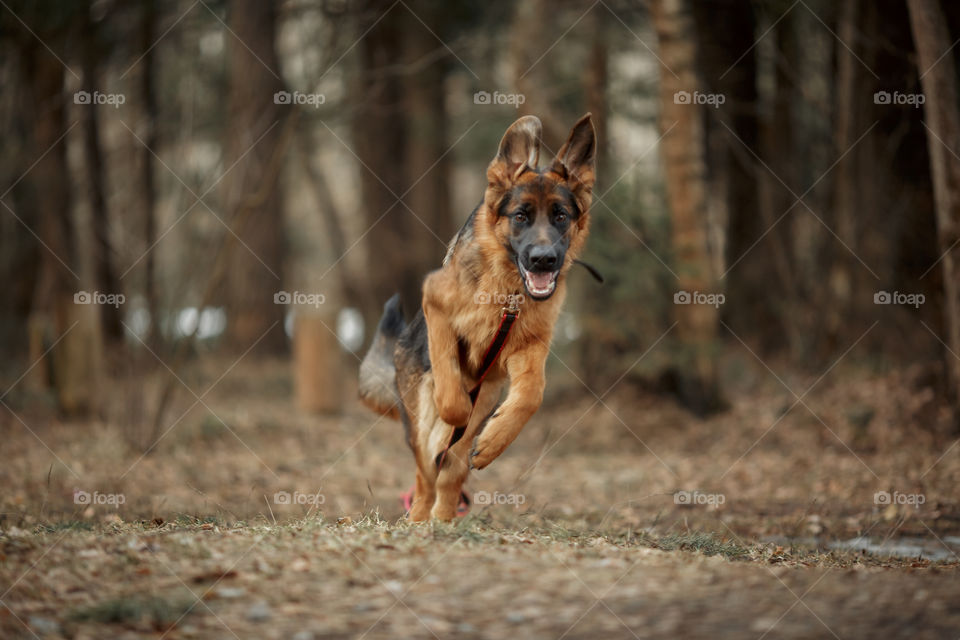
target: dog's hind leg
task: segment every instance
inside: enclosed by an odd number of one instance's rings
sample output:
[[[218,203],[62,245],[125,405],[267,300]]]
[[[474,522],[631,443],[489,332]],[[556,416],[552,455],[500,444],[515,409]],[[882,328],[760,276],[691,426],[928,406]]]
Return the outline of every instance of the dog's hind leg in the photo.
[[[437,454],[444,446],[449,433],[449,428],[439,417],[433,401],[434,376],[430,371],[417,378],[415,387],[411,384],[409,393],[405,396],[407,407],[415,409],[411,413],[410,443],[417,466],[414,497],[408,517],[410,521],[417,522],[428,520],[435,503],[437,493],[436,489],[437,473],[434,460]]]
[[[436,490],[434,484],[433,479],[425,476],[418,467],[416,474],[415,489],[413,501],[408,518],[413,522],[421,522],[429,519],[436,497]]]

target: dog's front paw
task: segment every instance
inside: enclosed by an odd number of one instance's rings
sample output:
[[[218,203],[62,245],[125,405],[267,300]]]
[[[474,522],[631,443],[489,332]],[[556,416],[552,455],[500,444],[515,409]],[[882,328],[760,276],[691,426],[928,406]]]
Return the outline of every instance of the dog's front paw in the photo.
[[[502,451],[493,445],[489,439],[478,437],[475,441],[472,449],[470,453],[470,468],[478,470],[483,469],[491,463]]]

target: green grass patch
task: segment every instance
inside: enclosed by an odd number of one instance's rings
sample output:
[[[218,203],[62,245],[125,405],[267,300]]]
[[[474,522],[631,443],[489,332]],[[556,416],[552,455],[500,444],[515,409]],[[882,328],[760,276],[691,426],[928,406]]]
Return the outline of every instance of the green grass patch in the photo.
[[[670,551],[674,550],[693,551],[709,556],[719,555],[731,560],[741,560],[750,557],[750,550],[742,545],[725,540],[713,533],[692,532],[683,534],[668,534],[655,540],[652,545],[660,549]]]
[[[36,526],[36,532],[39,533],[78,532],[88,532],[94,530],[94,523],[86,521],[65,521],[61,522],[43,524]]]
[[[153,596],[132,596],[115,598],[87,607],[74,610],[68,617],[75,622],[94,622],[108,624],[146,623],[156,628],[165,628],[177,622],[182,616],[192,611],[191,607],[197,601],[184,593],[169,597]]]

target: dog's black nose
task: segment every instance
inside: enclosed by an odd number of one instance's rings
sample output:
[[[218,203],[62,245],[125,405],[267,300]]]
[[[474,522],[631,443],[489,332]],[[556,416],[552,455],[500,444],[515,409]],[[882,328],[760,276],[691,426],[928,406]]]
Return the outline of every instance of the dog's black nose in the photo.
[[[556,269],[558,260],[556,251],[550,246],[536,246],[531,248],[529,256],[530,264],[533,270],[542,271],[552,271]]]

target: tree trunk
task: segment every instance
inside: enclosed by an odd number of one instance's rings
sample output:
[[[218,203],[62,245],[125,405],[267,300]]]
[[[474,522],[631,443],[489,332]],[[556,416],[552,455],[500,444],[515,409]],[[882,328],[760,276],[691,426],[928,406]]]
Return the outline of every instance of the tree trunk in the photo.
[[[141,7],[140,26],[140,46],[144,53],[139,65],[141,75],[139,84],[142,113],[142,117],[145,123],[144,134],[145,144],[141,150],[140,164],[141,198],[143,221],[144,242],[148,249],[156,244],[156,186],[154,174],[154,154],[158,147],[158,111],[155,84],[154,43],[156,35],[156,9],[155,0],[143,0]],[[159,338],[159,306],[156,277],[156,263],[154,251],[149,250],[145,258],[144,292],[150,321],[147,344],[155,344]]]
[[[608,11],[598,6],[587,14],[583,21],[585,30],[590,33],[588,61],[581,76],[587,111],[591,113],[597,139],[597,180],[593,190],[597,194],[603,194],[606,186],[618,178],[611,174],[613,154],[609,137],[609,58]],[[578,358],[577,370],[586,385],[592,389],[604,384],[609,385],[611,381],[604,379],[611,371],[610,352],[618,347],[610,338],[602,340],[596,334],[593,339],[576,341],[572,347]],[[595,321],[593,310],[605,308],[609,303],[610,290],[598,286],[589,278],[581,276],[568,279],[568,296],[566,305],[576,317],[585,318],[587,322]],[[608,233],[599,219],[609,215],[605,208],[594,206],[594,211],[603,211],[594,220],[592,230],[595,239],[607,241]]]
[[[366,166],[361,171],[364,211],[367,225],[371,225],[368,237],[371,251],[368,257],[370,287],[374,290],[377,309],[368,310],[367,317],[375,321],[379,317],[380,307],[394,292],[400,290],[406,310],[416,309],[420,301],[419,287],[410,269],[405,250],[409,238],[408,219],[401,204],[395,200],[404,191],[402,162],[405,146],[405,132],[400,119],[402,115],[402,86],[396,75],[385,73],[384,69],[398,61],[400,53],[400,35],[394,19],[378,21],[361,42],[361,65],[358,78],[357,97],[362,99],[363,109],[353,121],[353,137],[358,155]],[[369,3],[369,14],[378,16],[388,7],[387,3],[374,0]]]
[[[870,122],[865,110],[868,104],[862,97],[871,93],[873,78],[866,74],[857,57],[866,56],[857,34],[865,31],[864,7],[859,0],[850,0],[838,6],[838,21],[837,30],[840,43],[835,43],[836,59],[836,73],[834,99],[834,152],[838,158],[842,157],[832,171],[833,200],[832,213],[827,219],[839,237],[839,241],[829,237],[823,269],[827,278],[829,297],[821,306],[823,331],[830,347],[842,342],[841,336],[850,324],[856,310],[854,292],[869,290],[873,279],[854,257],[862,253],[861,234],[857,227],[858,212],[876,210],[865,205],[865,190],[860,185],[874,183],[863,179],[863,165],[876,164],[874,155],[864,155],[863,151],[867,149],[867,141],[863,141],[856,149],[852,147]],[[862,277],[865,273],[870,278],[869,282]]]
[[[924,106],[927,122],[927,137],[933,183],[939,245],[943,253],[942,264],[944,287],[944,326],[946,330],[946,344],[949,351],[945,356],[948,365],[951,393],[955,406],[960,410],[960,292],[960,163],[955,154],[960,148],[960,114],[958,108],[957,70],[951,50],[952,43],[944,13],[936,0],[908,0],[910,21],[918,56],[918,68],[921,74],[921,84],[926,100]]]
[[[295,395],[297,406],[304,411],[320,413],[335,413],[341,409],[343,402],[342,350],[333,329],[336,325],[336,314],[331,312],[320,312],[297,314],[293,334],[293,352]]]
[[[806,145],[798,142],[795,106],[801,102],[792,67],[801,57],[796,35],[797,25],[791,11],[774,25],[769,36],[776,44],[774,86],[769,100],[772,105],[767,116],[760,119],[759,154],[774,173],[757,162],[754,175],[759,187],[759,233],[768,233],[753,251],[766,244],[764,259],[756,264],[762,272],[773,266],[781,292],[760,281],[755,281],[752,286],[764,287],[773,293],[772,305],[783,326],[785,341],[794,357],[802,358],[805,352],[804,337],[809,331],[809,318],[803,314],[808,306],[804,297],[804,284],[800,276],[793,230],[797,228],[796,219],[802,215],[803,204],[795,203],[791,190],[798,195],[802,194],[797,177],[801,163],[798,159]],[[774,336],[765,336],[766,347],[781,346]]]
[[[232,167],[224,179],[224,220],[241,241],[232,248],[227,287],[228,303],[228,340],[234,349],[247,349],[259,340],[257,350],[263,353],[275,353],[284,350],[283,316],[287,306],[275,304],[274,295],[282,289],[284,246],[283,198],[272,164],[279,161],[281,105],[275,103],[274,94],[283,89],[275,49],[275,24],[274,3],[257,0],[232,0],[229,6],[229,24],[233,37],[228,38],[229,88],[224,167]]]
[[[121,294],[120,285],[114,265],[114,253],[109,233],[110,225],[107,205],[103,158],[100,145],[99,108],[94,104],[87,104],[80,109],[83,125],[84,153],[90,196],[93,248],[94,280],[98,291],[105,294]],[[98,82],[99,50],[98,32],[90,14],[91,7],[87,6],[83,12],[82,55],[82,88],[91,95],[100,88]],[[119,343],[123,337],[122,313],[120,305],[101,305],[100,312],[103,334],[108,342]]]
[[[753,7],[747,2],[703,2],[693,3],[699,46],[698,58],[706,91],[724,96],[723,104],[708,110],[707,131],[711,189],[710,205],[719,209],[713,217],[726,221],[726,241],[722,271],[730,270],[726,277],[726,291],[729,299],[737,302],[723,309],[723,315],[737,334],[754,334],[764,351],[782,347],[787,326],[783,317],[785,286],[782,267],[774,270],[781,287],[771,287],[771,266],[778,266],[777,233],[766,233],[770,225],[783,211],[761,212],[759,184],[767,172],[754,156],[762,156],[758,113],[757,62],[755,49],[742,54],[743,42],[753,42],[756,37],[756,18]],[[718,22],[725,26],[721,29],[716,28]]]
[[[587,109],[591,114],[597,138],[597,152],[598,180],[593,190],[597,193],[603,192],[600,176],[605,176],[611,182],[615,177],[606,175],[612,166],[609,160],[613,156],[608,133],[609,107],[608,85],[609,81],[609,50],[607,28],[607,20],[609,13],[601,7],[597,7],[586,16],[587,26],[592,33],[589,43],[588,62],[583,75],[583,84]]]
[[[652,14],[660,45],[661,68],[660,75],[660,127],[663,132],[671,131],[660,141],[672,226],[672,240],[679,290],[691,297],[679,296],[674,308],[681,351],[680,376],[681,402],[700,415],[717,410],[721,405],[716,362],[719,310],[712,304],[698,304],[692,295],[719,293],[717,274],[713,272],[708,236],[706,191],[705,144],[701,107],[688,100],[674,100],[678,92],[685,91],[691,94],[700,87],[696,71],[696,41],[690,5],[686,0],[655,0],[652,4]]]
[[[398,199],[443,152],[443,119],[430,121],[437,113],[436,104],[442,105],[442,94],[421,77],[414,79],[415,84],[425,84],[425,95],[411,96],[404,89],[408,78],[402,75],[411,50],[408,38],[426,39],[422,24],[409,24],[401,17],[389,16],[370,28],[368,24],[381,16],[392,4],[383,0],[370,0],[366,7],[367,22],[360,25],[361,32],[370,29],[359,45],[361,51],[356,96],[362,108],[353,121],[353,138],[356,152],[365,166],[361,169],[364,214],[368,228],[367,282],[372,291],[373,308],[363,310],[367,328],[375,327],[385,301],[398,290],[408,315],[419,308],[423,278],[427,271],[440,265],[436,257],[443,252],[438,242],[424,225],[431,226],[441,216],[450,214],[445,185],[437,186],[446,170],[438,165],[404,199],[421,220],[418,220]],[[409,145],[412,121],[416,123],[417,133],[428,137]],[[445,242],[448,224],[446,229],[433,229]],[[432,67],[423,73],[443,75]],[[425,256],[421,252],[428,246],[436,247]],[[408,120],[405,107],[415,111]],[[415,169],[406,167],[409,162],[417,163]]]
[[[448,121],[445,102],[445,83],[449,62],[446,57],[423,64],[436,48],[436,42],[424,37],[423,26],[408,12],[403,12],[409,22],[403,30],[404,59],[411,72],[402,82],[405,95],[406,145],[406,173],[404,190],[410,189],[404,200],[413,214],[404,207],[403,214],[407,216],[416,240],[416,250],[407,256],[417,267],[418,287],[426,273],[439,267],[446,252],[446,245],[456,232],[449,188],[451,159],[448,149],[447,130]],[[442,34],[442,13],[438,11],[426,11],[422,18]],[[465,218],[466,214],[460,211],[458,218]],[[414,213],[420,221],[412,217]]]
[[[39,159],[28,174],[38,212],[39,227],[37,233],[44,246],[40,256],[39,274],[29,323],[30,361],[44,360],[36,369],[45,379],[33,378],[34,382],[52,383],[60,410],[66,415],[81,416],[95,410],[98,404],[97,383],[101,361],[97,306],[74,296],[81,291],[77,275],[78,264],[70,194],[71,180],[67,164],[64,95],[64,68],[41,47],[31,46],[24,54],[24,77],[29,80],[34,113],[32,126],[33,136],[32,156]],[[48,355],[43,355],[51,345],[55,345]]]
[[[536,115],[543,123],[543,139],[557,145],[566,138],[568,131],[565,119],[555,106],[559,103],[551,80],[553,75],[551,65],[556,57],[544,54],[556,43],[557,34],[554,25],[559,6],[549,0],[531,0],[517,3],[508,37],[509,54],[515,90],[524,96],[525,100],[518,111],[518,115]],[[551,156],[558,148],[543,147],[543,156]],[[602,6],[596,6],[589,13],[607,12]]]

